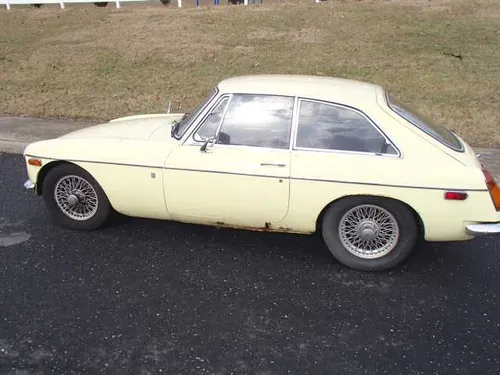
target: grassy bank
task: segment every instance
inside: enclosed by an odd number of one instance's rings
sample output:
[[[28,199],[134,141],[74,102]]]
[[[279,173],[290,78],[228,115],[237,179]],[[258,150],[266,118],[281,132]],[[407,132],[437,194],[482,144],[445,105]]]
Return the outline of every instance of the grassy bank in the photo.
[[[168,101],[181,102],[183,111],[192,108],[219,79],[236,75],[262,73],[295,73],[337,76],[365,80],[383,85],[396,95],[454,129],[474,145],[500,146],[500,4],[497,0],[334,1],[319,4],[303,0],[299,2],[266,3],[261,7],[228,6],[178,9],[174,6],[129,4],[120,9],[87,6],[69,7],[61,12],[56,6],[34,9],[0,10],[0,114],[80,118],[103,120],[129,114],[164,111]]]

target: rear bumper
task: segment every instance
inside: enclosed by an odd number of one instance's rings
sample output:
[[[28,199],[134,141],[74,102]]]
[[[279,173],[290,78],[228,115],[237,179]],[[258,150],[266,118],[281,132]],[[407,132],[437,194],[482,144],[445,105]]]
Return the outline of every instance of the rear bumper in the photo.
[[[490,223],[474,224],[470,224],[466,225],[466,231],[468,235],[476,236],[480,235],[499,234],[500,234],[500,222],[496,223]]]

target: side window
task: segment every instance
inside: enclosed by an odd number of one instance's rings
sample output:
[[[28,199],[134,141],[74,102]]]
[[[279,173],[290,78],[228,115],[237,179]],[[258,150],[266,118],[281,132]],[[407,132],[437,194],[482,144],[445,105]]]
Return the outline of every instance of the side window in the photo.
[[[294,102],[294,98],[268,95],[239,94],[233,96],[230,102],[219,133],[217,143],[221,144],[276,148],[287,149],[289,146]]]
[[[301,100],[300,103],[296,146],[303,148],[350,151],[373,153],[397,154],[396,149],[392,145],[388,145],[384,137],[377,131],[372,123],[368,119],[358,112],[344,107],[323,103]]]
[[[204,120],[201,126],[195,134],[193,138],[197,141],[204,141],[216,135],[216,131],[222,119],[223,114],[229,100],[229,97],[224,97],[219,103],[216,107]]]

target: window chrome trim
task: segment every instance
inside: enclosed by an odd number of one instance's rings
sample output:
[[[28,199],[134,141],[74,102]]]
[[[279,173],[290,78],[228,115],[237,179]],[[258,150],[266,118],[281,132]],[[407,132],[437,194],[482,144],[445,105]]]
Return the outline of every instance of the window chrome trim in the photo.
[[[194,135],[198,130],[203,123],[207,116],[211,113],[224,97],[228,96],[231,97],[231,94],[227,93],[220,93],[207,107],[205,111],[201,113],[198,117],[193,123],[191,127],[188,132],[185,133],[186,137],[182,144],[185,145],[202,145],[204,142],[194,140]]]
[[[215,135],[215,140],[213,145],[214,147],[217,143],[218,138],[221,127],[227,113],[229,106],[231,103],[234,96],[234,94],[232,93],[228,96],[230,97],[225,109],[224,110],[221,120],[219,123],[218,127],[216,128]]]
[[[262,150],[262,152],[285,152],[289,153],[290,152],[290,148],[275,148],[271,147],[253,146],[248,145],[226,144],[219,144],[215,143],[213,147],[222,148],[236,148],[241,149],[246,148],[252,150]],[[191,145],[195,146],[199,146],[196,144],[191,144]]]
[[[302,97],[298,97],[298,104],[296,126],[296,133],[293,142],[293,150],[300,151],[313,151],[333,153],[341,153],[365,155],[380,157],[386,157],[403,159],[403,154],[401,150],[369,116],[359,109],[348,105]],[[300,105],[302,101],[317,103],[341,108],[353,111],[363,116],[384,139],[390,145],[396,150],[397,154],[379,153],[372,152],[354,151],[335,149],[325,149],[301,147],[296,146],[297,140],[300,112]]]
[[[269,94],[253,93],[243,93],[235,92],[233,93],[226,93],[222,94],[215,100],[216,104],[210,107],[210,110],[199,116],[203,118],[193,126],[196,128],[191,133],[184,143],[186,145],[201,145],[205,142],[196,140],[194,136],[199,129],[203,124],[207,116],[211,113],[224,97],[229,96],[229,100],[224,111],[223,115],[215,134],[216,138],[217,139],[230,104],[234,96],[239,95],[247,95],[271,97],[291,98],[294,100],[292,108],[292,116],[289,130],[289,145],[285,148],[279,148],[244,145],[228,145],[215,142],[212,147],[225,147],[229,146],[238,147],[248,147],[254,149],[279,150],[283,150],[292,151],[293,136],[294,114],[297,97],[290,95]]]
[[[183,143],[183,139],[186,135],[190,133],[190,129],[196,124],[199,118],[205,113],[206,113],[207,108],[220,96],[220,92],[218,86],[211,89],[212,94],[207,100],[205,104],[201,110],[200,111],[197,117],[193,119],[189,127],[178,137],[177,138],[174,134],[172,137],[173,138],[182,143]]]
[[[292,138],[290,142],[289,148],[290,152],[294,150],[295,146],[298,129],[299,112],[300,106],[300,98],[297,96],[295,96],[294,103],[294,105],[292,117],[292,123],[291,136]]]
[[[203,143],[206,141],[196,139],[195,137],[205,124],[211,114],[217,109],[221,102],[228,98],[228,100],[222,113],[222,115],[218,125],[217,126],[215,132],[215,136],[217,136],[221,125],[223,121],[230,103],[232,99],[232,94],[224,94],[218,97],[220,98],[216,102],[198,123],[195,130],[192,133],[191,140],[197,143]]]
[[[390,111],[400,118],[412,125],[436,141],[450,149],[456,152],[465,153],[465,147],[463,143],[457,134],[453,131],[442,125],[436,124],[442,127],[453,135],[460,146],[460,148],[456,148],[431,134],[431,133],[398,112],[394,107],[399,107],[390,100],[390,95],[387,90],[384,90],[384,95],[386,104]],[[419,114],[410,114],[414,117]],[[407,112],[403,108],[402,111]],[[420,121],[424,122],[421,118]]]
[[[341,150],[324,149],[318,148],[297,147],[292,150],[295,151],[305,151],[309,152],[328,153],[344,154],[351,155],[367,156],[380,157],[394,159],[403,159],[399,155],[393,154],[387,154],[368,152],[359,151]]]

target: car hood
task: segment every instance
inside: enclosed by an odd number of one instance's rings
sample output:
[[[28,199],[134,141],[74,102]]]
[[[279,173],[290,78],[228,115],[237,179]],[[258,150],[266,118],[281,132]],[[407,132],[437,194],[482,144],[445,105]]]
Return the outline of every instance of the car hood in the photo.
[[[183,114],[151,114],[144,115],[124,117],[112,120],[106,123],[85,128],[64,135],[59,138],[104,138],[127,139],[149,139],[154,132],[161,127],[170,128],[175,120],[182,118]]]

